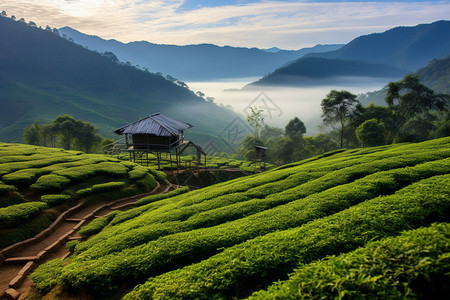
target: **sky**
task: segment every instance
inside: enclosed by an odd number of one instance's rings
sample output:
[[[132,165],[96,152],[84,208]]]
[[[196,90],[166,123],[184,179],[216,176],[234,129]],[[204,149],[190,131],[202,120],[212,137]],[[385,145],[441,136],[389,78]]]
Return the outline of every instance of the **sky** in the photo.
[[[397,26],[412,26],[422,23],[429,23],[439,20],[450,19],[450,1],[432,1],[428,0],[416,1],[355,0],[351,1],[338,0],[206,0],[36,0],[1,0],[0,11],[5,10],[9,16],[14,15],[43,27],[47,25],[58,28],[68,26],[87,34],[99,36],[106,39],[115,39],[122,42],[141,41],[148,41],[153,43],[182,45],[208,43],[224,46],[268,48],[277,47],[284,49],[298,49],[319,44],[344,44],[361,35],[384,31]]]

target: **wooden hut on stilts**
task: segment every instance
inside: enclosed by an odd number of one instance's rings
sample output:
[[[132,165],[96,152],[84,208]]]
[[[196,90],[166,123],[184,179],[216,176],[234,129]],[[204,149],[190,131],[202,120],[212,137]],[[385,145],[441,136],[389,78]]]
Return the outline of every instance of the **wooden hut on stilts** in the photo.
[[[197,156],[197,161],[198,169],[201,164],[201,155],[205,155],[205,168],[206,166],[206,153],[197,145],[190,141],[184,141],[184,130],[194,127],[190,124],[179,121],[163,115],[158,112],[147,117],[122,127],[114,131],[116,134],[125,135],[126,148],[130,155],[130,160],[134,162],[139,162],[149,164],[149,153],[155,154],[159,170],[161,167],[162,153],[168,153],[170,157],[170,161],[172,166],[172,153],[175,153],[176,163],[178,169],[181,162],[180,157],[183,152],[187,147],[192,146],[196,148]]]

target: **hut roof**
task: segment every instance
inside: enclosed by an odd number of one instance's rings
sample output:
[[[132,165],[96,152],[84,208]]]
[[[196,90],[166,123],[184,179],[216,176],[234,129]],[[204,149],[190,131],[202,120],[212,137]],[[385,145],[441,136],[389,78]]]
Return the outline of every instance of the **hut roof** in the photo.
[[[114,131],[115,133],[120,134],[153,134],[159,136],[174,136],[179,134],[185,129],[191,128],[193,126],[187,123],[176,120],[163,115],[159,113],[155,113],[145,118],[124,126]]]

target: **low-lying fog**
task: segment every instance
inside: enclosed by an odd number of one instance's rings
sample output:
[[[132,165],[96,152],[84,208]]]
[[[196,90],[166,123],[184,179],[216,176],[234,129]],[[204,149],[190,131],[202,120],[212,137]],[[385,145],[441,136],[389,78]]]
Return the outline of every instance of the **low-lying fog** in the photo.
[[[328,85],[295,88],[293,87],[261,87],[257,90],[239,90],[244,86],[258,79],[259,78],[243,78],[241,79],[229,79],[211,82],[187,82],[188,85],[194,92],[201,91],[209,97],[214,97],[216,103],[221,103],[224,105],[231,105],[234,111],[245,116],[249,106],[256,107],[264,110],[265,114],[265,122],[270,125],[284,128],[289,120],[295,117],[299,118],[305,123],[307,130],[307,135],[315,135],[321,131],[318,127],[321,123],[321,109],[320,105],[321,101],[332,89],[349,91],[354,94],[359,94],[378,90],[385,86],[387,83],[396,79],[390,80],[386,78],[341,78]]]

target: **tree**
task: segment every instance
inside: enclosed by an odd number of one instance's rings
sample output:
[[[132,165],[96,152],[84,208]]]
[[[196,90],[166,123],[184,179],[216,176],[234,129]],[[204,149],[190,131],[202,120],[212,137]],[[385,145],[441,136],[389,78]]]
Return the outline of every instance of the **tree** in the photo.
[[[338,132],[340,148],[343,148],[344,139],[348,131],[348,124],[350,123],[350,119],[354,112],[362,108],[361,104],[356,98],[357,96],[347,91],[342,91],[332,90],[327,96],[326,98],[322,100],[321,104],[323,115],[322,113],[323,122],[327,125],[331,125],[338,124],[338,129],[337,127]]]
[[[306,128],[304,124],[299,118],[296,117],[290,121],[289,122],[286,126],[285,128],[285,132],[286,136],[293,140],[297,139],[301,139],[306,132]]]
[[[363,147],[367,147],[383,145],[385,144],[385,139],[384,135],[385,129],[383,122],[379,122],[377,119],[373,118],[374,119],[367,120],[357,127],[356,131],[356,135],[362,146]]]
[[[41,134],[42,129],[37,120],[35,120],[33,124],[29,127],[25,128],[23,134],[25,143],[32,145],[40,145],[42,141]]]
[[[391,143],[409,120],[420,116],[424,119],[429,120],[435,118],[432,114],[433,111],[441,111],[446,110],[446,107],[450,101],[450,95],[442,94],[435,94],[433,90],[420,83],[418,75],[408,74],[401,80],[397,82],[391,82],[388,84],[388,88],[385,100],[392,112],[394,117],[393,132],[388,142]]]
[[[258,139],[259,139],[259,131],[262,126],[263,126],[264,122],[264,117],[262,116],[263,110],[258,110],[257,108],[251,107],[250,106],[251,114],[247,117],[247,121],[252,128],[254,129],[254,137]]]

